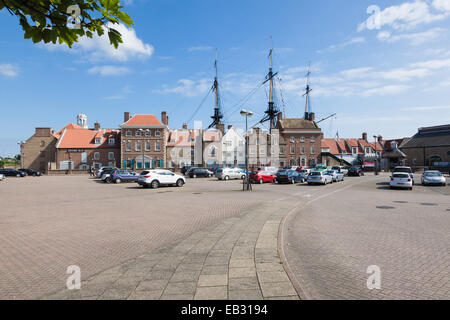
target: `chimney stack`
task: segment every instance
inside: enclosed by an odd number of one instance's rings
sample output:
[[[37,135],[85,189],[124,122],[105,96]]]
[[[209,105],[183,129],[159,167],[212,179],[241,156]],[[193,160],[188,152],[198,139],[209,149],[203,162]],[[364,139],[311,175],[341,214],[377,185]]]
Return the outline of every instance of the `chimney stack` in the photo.
[[[362,139],[367,142],[368,141],[367,137],[367,133],[365,131],[362,135]]]
[[[382,143],[383,139],[383,138],[380,134],[377,139],[380,144]]]
[[[124,112],[124,123],[128,121],[129,121],[130,117],[130,112]]]
[[[222,134],[223,136],[225,133],[225,125],[222,123],[220,123],[216,125],[216,129],[220,131]]]
[[[315,121],[315,113],[309,113],[309,120],[311,121]]]
[[[97,131],[101,130],[100,129],[100,123],[99,122],[95,122],[94,126],[94,130]]]
[[[188,128],[187,123],[183,123],[182,128],[184,129],[182,130],[187,130]]]
[[[164,111],[162,112],[161,113],[161,120],[164,125],[168,126],[168,117],[166,112]]]

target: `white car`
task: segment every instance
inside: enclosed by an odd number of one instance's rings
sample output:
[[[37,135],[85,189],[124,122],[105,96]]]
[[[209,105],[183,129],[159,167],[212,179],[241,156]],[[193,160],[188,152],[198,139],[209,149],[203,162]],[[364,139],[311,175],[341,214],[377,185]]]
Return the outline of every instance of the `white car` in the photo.
[[[0,181],[4,180],[5,179],[5,175],[1,174],[0,175]]]
[[[224,169],[219,169],[216,174],[216,177],[220,180],[240,179],[244,179],[246,176],[245,172],[242,169],[238,168],[222,168]]]
[[[327,174],[331,176],[334,183],[335,182],[344,181],[344,174],[336,170],[329,170],[324,173]]]
[[[390,188],[406,188],[412,191],[413,187],[413,180],[411,177],[409,173],[397,172],[392,174],[390,184]]]
[[[414,175],[412,170],[411,167],[402,166],[398,166],[394,168],[393,173],[398,173],[402,172],[404,173],[408,173],[412,180],[413,186],[414,184]]]
[[[99,178],[101,178],[103,174],[103,171],[106,169],[117,169],[116,167],[106,166],[105,167],[101,167],[96,173],[96,177]]]
[[[307,181],[309,185],[314,184],[321,184],[325,185],[329,183],[333,183],[333,179],[332,176],[327,174],[323,171],[312,171],[308,176]]]
[[[183,187],[186,182],[185,177],[174,173],[168,170],[157,169],[159,170],[145,170],[139,175],[137,183],[145,188],[151,187],[155,189],[159,188],[162,185],[171,185],[179,187]]]
[[[443,174],[439,171],[425,171],[422,177],[421,182],[422,180],[422,185],[439,185],[446,186],[446,179]]]

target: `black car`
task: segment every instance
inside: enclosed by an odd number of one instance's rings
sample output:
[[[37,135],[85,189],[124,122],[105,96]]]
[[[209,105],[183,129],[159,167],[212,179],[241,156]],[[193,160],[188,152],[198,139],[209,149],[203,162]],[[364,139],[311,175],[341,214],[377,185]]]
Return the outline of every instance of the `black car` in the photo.
[[[364,176],[364,172],[362,171],[361,167],[351,167],[348,171],[348,176]]]
[[[294,184],[298,182],[304,183],[304,179],[303,177],[300,173],[295,170],[282,170],[277,173],[277,177],[276,180],[279,184],[288,183]]]
[[[6,177],[8,176],[23,177],[27,176],[27,173],[14,169],[0,169],[0,174],[2,174]]]
[[[187,175],[189,171],[193,168],[196,168],[192,166],[185,166],[183,167],[182,167],[180,172],[182,173],[180,174]]]
[[[188,172],[188,176],[191,178],[208,177],[212,177],[213,175],[214,174],[210,171],[206,169],[200,168],[194,168],[196,169],[192,169]]]
[[[33,169],[18,169],[18,171],[24,172],[29,176],[31,176],[35,177],[43,175],[41,174],[42,173]]]

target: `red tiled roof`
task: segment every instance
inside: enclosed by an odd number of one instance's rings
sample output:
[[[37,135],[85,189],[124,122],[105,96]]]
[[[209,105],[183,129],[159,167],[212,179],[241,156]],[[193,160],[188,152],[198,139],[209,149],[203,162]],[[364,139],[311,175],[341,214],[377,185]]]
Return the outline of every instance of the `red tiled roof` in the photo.
[[[363,147],[373,147],[373,144],[372,144],[367,141],[363,139],[360,139],[358,140]]]
[[[119,137],[119,131],[110,129],[102,129],[98,132],[90,129],[65,129],[62,134],[59,142],[57,146],[60,149],[82,149],[105,148],[119,147],[118,135]],[[103,135],[103,138],[100,145],[95,144],[95,138],[101,138]],[[108,138],[115,138],[115,145],[109,145]]]
[[[140,125],[162,125],[162,123],[153,115],[136,115],[123,124],[123,126],[131,125],[135,126]]]
[[[82,129],[82,127],[77,124],[71,123],[70,123],[64,127],[55,134],[58,136],[58,139],[64,130],[65,129]]]
[[[349,150],[348,149],[346,145],[345,140],[346,139],[336,139],[336,142],[338,146],[339,147],[341,152],[344,151],[348,153],[349,152],[351,151]]]
[[[336,139],[322,139],[321,144],[321,148],[327,148],[331,151],[328,151],[332,154],[340,154],[337,144],[338,143],[334,140]]]

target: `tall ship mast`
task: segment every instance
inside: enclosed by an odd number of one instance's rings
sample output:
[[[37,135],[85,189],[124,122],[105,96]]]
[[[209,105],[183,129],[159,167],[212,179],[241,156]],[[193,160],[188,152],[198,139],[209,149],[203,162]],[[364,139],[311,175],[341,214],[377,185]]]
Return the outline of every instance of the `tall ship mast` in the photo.
[[[312,90],[310,86],[310,77],[311,73],[310,69],[310,65],[309,63],[308,70],[308,71],[306,75],[307,80],[306,84],[305,93],[302,95],[306,97],[305,112],[304,118],[307,120],[311,119],[310,118],[311,110],[310,98],[310,94]]]
[[[267,110],[265,112],[266,115],[264,117],[260,122],[261,124],[270,121],[270,133],[274,129],[277,121],[276,121],[280,112],[279,108],[275,105],[274,100],[274,83],[273,79],[278,73],[273,73],[272,58],[273,49],[272,40],[271,36],[271,48],[269,52],[269,71],[263,84],[269,83],[268,106]]]
[[[216,52],[216,57],[214,66],[215,68],[215,75],[214,82],[212,88],[213,92],[214,90],[215,98],[214,115],[210,117],[214,120],[213,121],[208,128],[209,129],[215,127],[217,130],[217,125],[222,124],[223,114],[221,106],[221,101],[219,91],[219,84],[217,76],[217,49]]]

